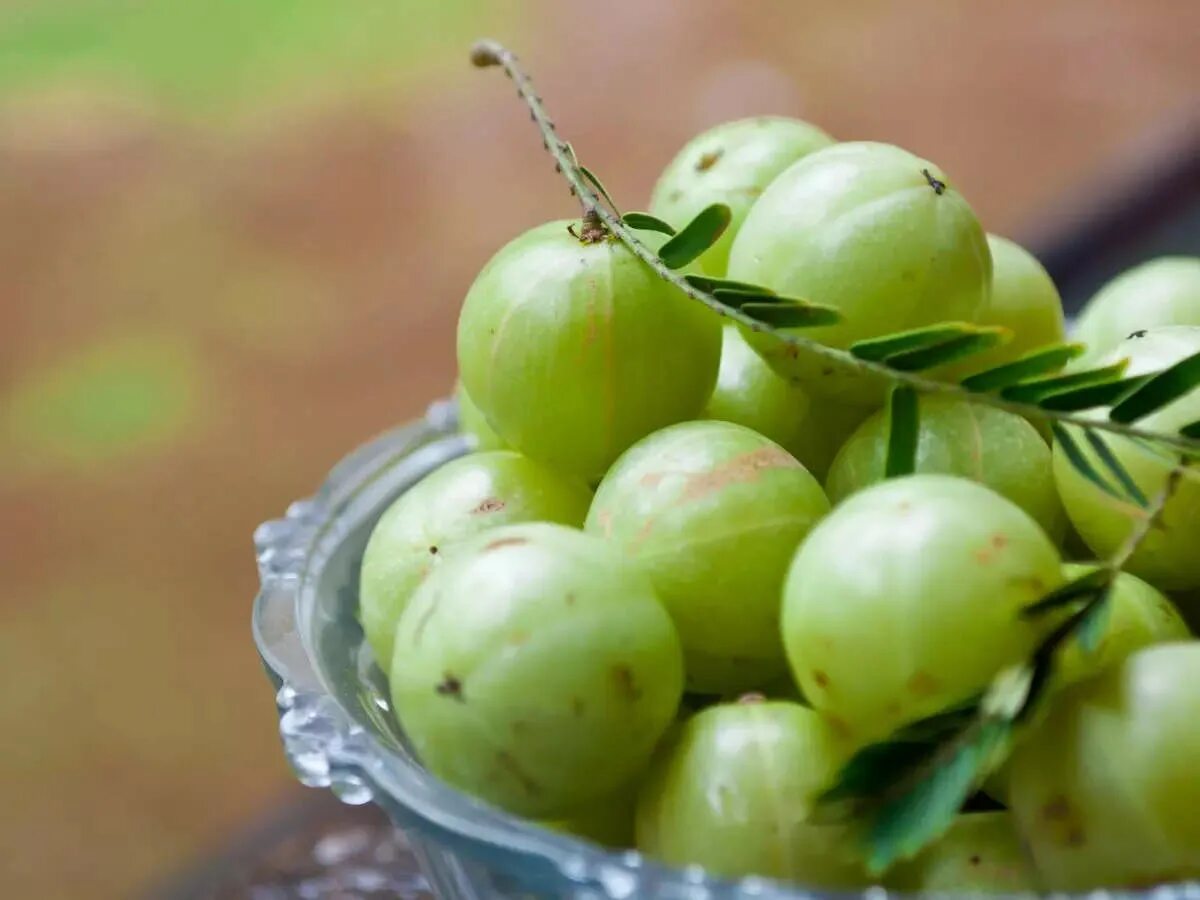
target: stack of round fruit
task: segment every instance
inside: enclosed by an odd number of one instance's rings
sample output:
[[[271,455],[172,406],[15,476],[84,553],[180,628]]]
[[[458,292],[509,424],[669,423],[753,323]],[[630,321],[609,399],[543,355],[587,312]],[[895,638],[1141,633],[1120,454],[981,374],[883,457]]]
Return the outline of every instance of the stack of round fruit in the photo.
[[[939,842],[882,874],[867,872],[850,826],[812,816],[818,799],[856,749],[977,695],[1003,668],[1027,659],[1045,632],[1021,610],[1120,547],[1137,513],[1081,476],[1036,421],[952,395],[921,395],[914,474],[885,479],[888,433],[884,383],[763,334],[739,330],[662,279],[617,240],[553,221],[517,237],[486,263],[464,300],[458,332],[460,418],[477,451],[443,466],[398,499],[378,522],[363,559],[360,600],[365,635],[389,681],[395,714],[429,770],[487,802],[593,841],[727,876],[754,874],[821,886],[886,885],[909,890],[1050,890],[1140,886],[1200,877],[1200,652],[1181,613],[1200,584],[1200,482],[1186,478],[1116,584],[1097,651],[1067,650],[1043,715],[1022,731],[1009,763],[988,783],[991,811],[962,813]],[[689,271],[760,285],[840,310],[841,321],[803,332],[829,347],[950,320],[1006,326],[1014,340],[954,366],[956,378],[1065,339],[1060,297],[1043,267],[1016,243],[985,233],[952,180],[934,164],[888,144],[834,141],[815,127],[783,117],[724,124],[690,142],[663,173],[650,212],[678,227],[713,202],[730,206],[732,225]],[[1200,350],[1200,258],[1148,262],[1108,285],[1083,314],[1078,330],[1091,362],[1128,357],[1130,374],[1161,368]],[[1166,481],[1166,464],[1116,436],[1109,445],[1148,497]],[[1191,391],[1140,424],[1169,431],[1200,418],[1200,391]],[[647,230],[638,236],[654,249],[667,238]]]

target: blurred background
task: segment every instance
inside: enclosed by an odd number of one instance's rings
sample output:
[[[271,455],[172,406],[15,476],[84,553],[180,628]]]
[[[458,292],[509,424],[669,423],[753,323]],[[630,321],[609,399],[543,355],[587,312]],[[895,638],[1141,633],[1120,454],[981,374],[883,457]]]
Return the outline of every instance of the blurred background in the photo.
[[[949,170],[990,229],[1030,243],[1056,265],[1091,252],[1091,268],[1071,270],[1073,297],[1141,251],[1107,233],[1080,245],[1114,197],[1135,203],[1196,146],[1200,4],[1167,0],[953,0],[810,0],[806,2],[526,0],[9,0],[0,6],[0,517],[0,867],[7,897],[121,897],[142,895],[298,794],[279,749],[271,691],[253,651],[247,622],[256,583],[250,536],[255,525],[313,490],[337,458],[377,432],[415,415],[452,385],[456,307],[479,267],[506,240],[534,223],[575,213],[507,83],[465,62],[473,38],[491,34],[516,49],[533,72],[564,134],[625,207],[643,206],[657,172],[691,134],[725,119],[769,111],[808,118],[839,137],[896,141]]]

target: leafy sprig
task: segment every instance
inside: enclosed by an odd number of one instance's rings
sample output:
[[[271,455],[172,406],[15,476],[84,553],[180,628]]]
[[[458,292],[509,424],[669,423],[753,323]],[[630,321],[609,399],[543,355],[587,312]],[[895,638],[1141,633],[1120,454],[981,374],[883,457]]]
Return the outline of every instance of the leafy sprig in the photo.
[[[1096,649],[1105,630],[1114,580],[1160,516],[1183,475],[1183,468],[1173,471],[1119,551],[1107,563],[1060,586],[1021,611],[1025,618],[1036,619],[1066,613],[1025,662],[1000,672],[982,696],[956,708],[906,726],[884,741],[870,744],[853,755],[840,772],[833,786],[821,796],[817,815],[824,821],[849,821],[859,827],[870,870],[878,875],[896,861],[910,857],[946,832],[971,794],[1003,763],[1011,749],[1017,728],[1031,716],[1045,698],[1062,651],[1073,642],[1089,653]]]
[[[860,825],[870,866],[877,872],[935,840],[949,826],[969,795],[1006,758],[1016,730],[1041,703],[1062,650],[1073,642],[1088,652],[1103,635],[1114,580],[1155,525],[1183,477],[1195,477],[1200,455],[1200,420],[1173,432],[1157,432],[1137,424],[1200,385],[1200,352],[1158,372],[1126,376],[1127,360],[1063,374],[1063,366],[1083,353],[1081,344],[1067,343],[1046,346],[952,382],[931,377],[930,371],[1000,345],[1010,337],[1006,329],[950,321],[857,342],[842,350],[794,331],[840,322],[841,311],[800,298],[785,297],[765,286],[680,272],[720,239],[731,221],[729,207],[714,203],[680,228],[643,211],[622,214],[596,175],[579,163],[573,147],[560,138],[529,78],[511,52],[493,40],[476,43],[470,58],[479,67],[500,67],[514,83],[560,173],[583,208],[581,241],[617,240],[659,276],[691,298],[749,330],[771,335],[781,343],[852,371],[889,381],[886,476],[910,474],[916,465],[920,394],[951,395],[1047,422],[1068,463],[1084,478],[1125,506],[1135,524],[1123,546],[1101,567],[1052,591],[1022,611],[1025,617],[1061,616],[1027,661],[999,673],[982,696],[910,726],[854,755],[821,801],[819,816],[850,819]],[[1169,470],[1164,488],[1149,501],[1103,435],[1126,437],[1130,446],[1157,458]],[[670,238],[654,252],[637,233],[658,232]],[[930,186],[941,194],[946,185],[930,179]],[[1099,407],[1110,407],[1107,416],[1092,412]]]
[[[982,372],[961,383],[942,381],[920,374],[949,360],[934,354],[902,368],[885,359],[865,358],[848,349],[837,348],[785,330],[829,324],[839,312],[795,297],[790,303],[828,311],[799,324],[779,324],[777,319],[790,317],[766,312],[766,306],[749,310],[721,299],[714,293],[725,281],[681,274],[678,270],[698,257],[721,236],[725,227],[717,203],[705,209],[663,247],[690,231],[686,255],[673,250],[668,264],[636,235],[654,219],[654,231],[676,228],[643,212],[622,216],[595,175],[581,166],[570,143],[561,139],[531,81],[512,52],[493,40],[480,40],[472,49],[471,60],[478,67],[500,67],[515,85],[543,139],[543,143],[571,191],[584,207],[584,218],[600,225],[591,239],[617,239],[660,277],[693,299],[750,330],[771,335],[784,344],[855,371],[908,385],[921,393],[957,395],[1029,417],[1045,419],[1147,440],[1190,454],[1200,455],[1200,440],[1191,434],[1158,432],[1137,427],[1132,420],[1079,416],[1079,410],[1052,409],[1036,399],[1015,399],[986,385],[1004,369],[1012,377],[1011,363]],[[949,359],[962,358],[960,341],[969,335],[987,330],[965,322],[933,326],[953,349]],[[1164,405],[1170,392],[1165,384],[1155,388],[1138,407],[1139,419]],[[1076,355],[1075,345],[1057,345],[1036,351],[1050,358],[1061,354]],[[1111,382],[1118,379],[1102,368],[1085,380],[1090,384]],[[1179,363],[1171,369],[1184,369],[1184,377],[1194,377],[1200,384],[1199,360],[1192,367]],[[1004,339],[1000,334],[996,339],[966,340],[979,352]],[[740,284],[736,286],[773,295],[767,288]],[[1019,384],[1028,380],[1025,373],[1015,373]],[[1100,400],[1091,405],[1100,406],[1110,401]]]

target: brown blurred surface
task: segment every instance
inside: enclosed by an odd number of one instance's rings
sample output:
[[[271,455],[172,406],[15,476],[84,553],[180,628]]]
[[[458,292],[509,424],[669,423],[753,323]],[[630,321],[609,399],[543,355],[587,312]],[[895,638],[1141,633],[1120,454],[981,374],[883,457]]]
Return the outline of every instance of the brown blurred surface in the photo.
[[[300,91],[278,88],[229,109],[181,109],[133,83],[72,72],[0,93],[0,570],[0,728],[6,795],[0,830],[0,867],[13,896],[123,896],[182,865],[293,788],[277,744],[270,690],[252,650],[247,621],[255,580],[249,535],[255,525],[314,488],[335,459],[372,434],[419,411],[453,380],[453,328],[457,305],[476,270],[501,243],[537,221],[573,214],[525,116],[498,74],[473,72],[464,61],[470,38],[483,32],[511,42],[532,70],[564,134],[627,207],[643,204],[657,171],[689,135],[720,120],[763,111],[801,115],[840,137],[891,140],[932,158],[955,176],[989,229],[1021,237],[1083,191],[1102,191],[1108,174],[1192,116],[1200,77],[1200,4],[1162,0],[1064,0],[758,3],[546,2],[475,4],[414,41],[429,45],[417,59],[381,60],[377,76],[333,89],[314,78]]]

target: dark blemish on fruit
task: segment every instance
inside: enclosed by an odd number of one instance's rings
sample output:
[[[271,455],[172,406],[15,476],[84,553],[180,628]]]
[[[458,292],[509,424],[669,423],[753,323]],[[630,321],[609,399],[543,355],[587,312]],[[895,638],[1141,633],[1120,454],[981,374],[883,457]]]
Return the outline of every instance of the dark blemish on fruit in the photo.
[[[1041,812],[1044,819],[1051,821],[1059,821],[1070,817],[1071,813],[1071,808],[1069,802],[1065,796],[1058,795],[1046,803],[1043,807]]]
[[[491,513],[500,511],[504,509],[506,505],[504,501],[496,497],[488,497],[479,503],[475,508],[470,511],[472,515]]]
[[[974,866],[979,866],[982,861],[980,855],[973,855],[968,858],[969,865]]]
[[[572,606],[576,603],[577,599],[577,595],[572,592],[567,594],[565,598],[565,602],[567,606]]]
[[[1007,536],[1001,533],[994,533],[991,538],[991,543],[994,548],[998,550],[1005,548],[1008,544],[1008,540]]]
[[[923,670],[918,670],[907,680],[907,687],[910,692],[918,696],[928,696],[937,692],[939,688],[939,683],[931,674]]]
[[[1028,576],[1009,579],[1009,583],[1028,587],[1032,593],[1039,595],[1045,593],[1046,585],[1040,577],[1036,576]]]
[[[461,702],[466,702],[463,693],[463,685],[461,679],[448,672],[444,674],[442,682],[435,686],[436,693],[442,696],[451,697]]]
[[[484,550],[487,551],[498,549],[508,546],[517,546],[529,543],[528,538],[518,537],[508,537],[495,540],[485,545]]]
[[[814,670],[812,676],[815,683],[822,688],[827,688],[829,684],[829,676],[823,670]]]
[[[1081,827],[1075,826],[1068,831],[1065,842],[1068,846],[1077,847],[1083,846],[1086,842],[1086,837]]]
[[[540,793],[540,787],[528,774],[524,772],[515,759],[506,751],[501,750],[496,753],[496,760],[521,786],[529,795],[536,795]]]
[[[764,694],[756,692],[750,692],[740,695],[737,699],[736,703],[746,705],[751,705],[765,702],[767,698]]]
[[[1147,333],[1147,330],[1141,329],[1133,332],[1128,335],[1127,339],[1139,339],[1145,337]]]
[[[613,666],[612,675],[620,694],[631,702],[636,702],[642,695],[641,689],[637,686],[632,669],[627,665]]]
[[[974,552],[974,558],[981,564],[985,565],[991,562],[993,557],[993,549],[990,547],[985,547],[979,549]]]
[[[843,737],[851,737],[853,733],[852,730],[844,720],[832,715],[826,715],[825,720],[833,730]]]
[[[573,715],[580,718],[584,714],[585,706],[584,701],[578,697],[571,697],[571,710]]]
[[[678,190],[673,190],[668,196],[668,200],[673,203],[677,202],[682,199],[683,195],[682,191]]]
[[[922,173],[928,183],[933,189],[936,195],[942,195],[946,189],[946,184],[932,175],[928,169],[922,169]]]
[[[799,350],[797,346],[789,344],[784,346],[783,351],[784,355],[792,359],[797,359],[799,355]]]
[[[835,368],[827,366],[822,368],[820,374],[827,377],[835,374]]]
[[[721,147],[716,150],[704,153],[698,160],[695,166],[696,171],[700,172],[704,172],[712,168],[719,160],[723,155],[724,151]]]
[[[432,555],[437,555],[440,549],[435,545],[431,545],[427,551]]]

